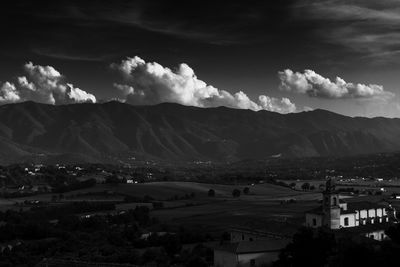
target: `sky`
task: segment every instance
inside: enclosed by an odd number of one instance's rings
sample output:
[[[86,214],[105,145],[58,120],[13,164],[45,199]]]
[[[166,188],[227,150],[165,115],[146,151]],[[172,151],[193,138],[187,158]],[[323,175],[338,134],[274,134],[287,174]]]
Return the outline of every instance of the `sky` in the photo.
[[[113,0],[80,1],[76,0],[40,1],[2,1],[2,14],[0,18],[0,105],[31,100],[55,105],[86,102],[100,102],[116,100],[136,105],[148,105],[171,102],[201,107],[226,106],[236,108],[273,111],[283,113],[298,112],[321,108],[349,116],[386,117],[400,117],[400,71],[400,2],[395,0],[345,0],[217,1],[189,1]]]

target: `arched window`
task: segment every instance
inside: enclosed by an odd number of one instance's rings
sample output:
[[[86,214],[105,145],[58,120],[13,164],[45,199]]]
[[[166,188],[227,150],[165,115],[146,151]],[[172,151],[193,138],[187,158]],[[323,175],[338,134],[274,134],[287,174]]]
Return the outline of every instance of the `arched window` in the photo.
[[[337,204],[337,198],[335,197],[333,197],[333,205],[336,206]]]
[[[316,226],[317,224],[317,222],[316,218],[313,218],[312,221],[313,222],[313,226]]]
[[[349,225],[349,219],[350,218],[346,217],[344,219],[344,225],[347,226]]]

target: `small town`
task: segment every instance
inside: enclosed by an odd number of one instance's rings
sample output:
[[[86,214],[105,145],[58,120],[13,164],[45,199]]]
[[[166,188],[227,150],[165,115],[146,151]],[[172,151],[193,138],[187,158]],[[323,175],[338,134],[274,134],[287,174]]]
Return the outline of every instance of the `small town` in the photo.
[[[399,266],[400,247],[400,0],[292,0],[282,1],[204,0],[200,1],[164,0],[14,0],[1,2],[0,35],[0,267],[312,267]]]
[[[311,246],[321,238],[332,238],[337,242],[350,242],[354,246],[375,251],[384,244],[395,242],[400,204],[400,182],[397,178],[347,177],[345,168],[338,167],[336,171],[345,175],[335,175],[331,168],[324,171],[309,170],[310,173],[320,172],[325,174],[324,178],[303,180],[297,179],[278,179],[282,174],[274,173],[274,169],[243,171],[234,180],[226,166],[207,165],[197,172],[193,171],[190,163],[184,168],[156,165],[150,167],[140,164],[136,167],[98,164],[82,164],[78,165],[58,164],[54,165],[24,164],[1,167],[1,182],[0,223],[2,264],[25,263],[36,266],[112,266],[120,266],[181,266],[277,266],[293,259],[300,248],[295,242],[308,242]],[[202,178],[210,172],[221,177],[219,183],[202,182]],[[311,239],[301,241],[295,239],[307,236]],[[67,247],[69,242],[76,242],[75,246]],[[322,264],[316,259],[315,266]],[[288,173],[293,172],[289,166]]]

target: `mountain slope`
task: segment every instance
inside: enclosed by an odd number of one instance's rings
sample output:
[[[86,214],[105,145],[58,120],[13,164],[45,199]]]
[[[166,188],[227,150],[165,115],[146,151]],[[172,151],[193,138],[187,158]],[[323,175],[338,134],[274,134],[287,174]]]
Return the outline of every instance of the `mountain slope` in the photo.
[[[60,106],[45,105],[32,102],[6,105],[0,107],[0,162],[16,162],[42,156],[47,157],[57,157],[62,161],[63,155],[74,155],[81,160],[86,157],[92,161],[108,161],[112,158],[125,161],[129,158],[153,158],[167,160],[215,160],[220,161],[250,158],[262,159],[277,155],[295,157],[318,156],[339,156],[400,150],[400,119],[372,118],[352,118],[321,110],[286,115],[265,111],[256,112],[248,110],[231,109],[223,107],[206,109],[166,103],[154,106],[133,106],[116,102],[100,104],[79,104]]]

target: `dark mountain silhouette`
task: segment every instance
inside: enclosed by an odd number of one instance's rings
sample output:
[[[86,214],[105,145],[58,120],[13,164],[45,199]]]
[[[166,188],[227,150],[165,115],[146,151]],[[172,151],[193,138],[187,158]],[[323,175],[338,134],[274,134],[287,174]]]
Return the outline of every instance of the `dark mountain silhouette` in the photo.
[[[4,164],[30,160],[51,159],[55,161],[123,161],[138,159],[157,159],[171,161],[187,161],[198,160],[231,161],[245,159],[262,159],[274,157],[345,156],[350,155],[393,151],[400,150],[400,119],[349,117],[322,110],[283,115],[273,112],[232,109],[224,107],[212,108],[198,108],[166,103],[153,106],[136,106],[115,102],[100,104],[79,104],[56,106],[27,102],[0,106],[0,162]]]

